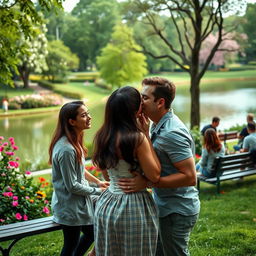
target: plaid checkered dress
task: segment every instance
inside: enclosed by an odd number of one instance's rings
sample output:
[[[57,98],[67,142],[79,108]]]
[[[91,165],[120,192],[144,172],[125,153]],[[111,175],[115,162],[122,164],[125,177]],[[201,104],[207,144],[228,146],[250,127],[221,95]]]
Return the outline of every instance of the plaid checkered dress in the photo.
[[[94,226],[95,232],[95,240],[96,256],[103,256],[154,256],[156,251],[158,231],[158,217],[155,204],[151,194],[146,191],[137,192],[137,193],[126,194],[121,191],[116,183],[119,177],[131,177],[129,170],[129,165],[124,161],[120,159],[118,166],[114,169],[108,170],[110,178],[110,187],[99,198],[96,205],[95,214],[95,222]]]

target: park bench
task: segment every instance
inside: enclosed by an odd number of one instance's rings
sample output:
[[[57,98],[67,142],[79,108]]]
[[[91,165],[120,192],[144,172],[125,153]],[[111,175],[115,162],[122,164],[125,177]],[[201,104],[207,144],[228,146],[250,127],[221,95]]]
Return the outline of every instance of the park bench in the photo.
[[[252,155],[248,152],[244,152],[246,153],[243,153],[228,155],[217,157],[215,158],[212,169],[213,177],[209,178],[206,177],[200,174],[197,175],[197,187],[200,192],[200,182],[205,182],[211,184],[216,185],[217,191],[217,193],[220,193],[220,183],[223,181],[242,178],[243,177],[252,175],[256,174],[256,167],[254,163],[253,162]]]
[[[238,131],[230,131],[228,132],[222,132],[218,133],[218,136],[220,140],[224,142],[225,146],[226,145],[226,141],[229,140],[231,140],[238,139],[238,135],[237,137]]]
[[[52,219],[52,216],[48,217],[47,217],[31,220],[0,226],[0,242],[6,241],[13,240],[10,244],[8,248],[4,248],[0,245],[0,252],[1,250],[3,256],[7,256],[10,255],[10,251],[13,246],[21,239],[25,237],[34,235],[53,231],[58,230],[62,228],[60,224],[54,223]]]

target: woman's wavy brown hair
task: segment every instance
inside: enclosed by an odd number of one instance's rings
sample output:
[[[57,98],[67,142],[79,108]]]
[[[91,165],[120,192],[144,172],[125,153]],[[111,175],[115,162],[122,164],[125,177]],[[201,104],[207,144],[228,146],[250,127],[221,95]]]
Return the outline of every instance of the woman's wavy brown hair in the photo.
[[[140,107],[141,103],[141,97],[138,90],[129,86],[125,86],[113,92],[106,103],[105,114],[105,119],[102,126],[96,134],[94,141],[93,163],[101,169],[103,170],[115,167],[121,157],[123,159],[131,165],[131,169],[135,169],[137,166],[137,162],[135,158],[135,148],[141,143],[140,138],[140,131],[137,125],[136,114]]]
[[[80,164],[82,163],[82,155],[87,156],[87,150],[83,144],[83,131],[78,137],[73,127],[69,124],[69,119],[75,120],[78,114],[78,109],[83,105],[84,105],[83,101],[74,101],[64,104],[60,110],[58,120],[57,126],[54,133],[50,144],[49,151],[49,164],[52,164],[52,155],[54,146],[59,139],[63,136],[66,136],[71,145],[74,147],[76,152],[77,158]]]
[[[208,152],[210,152],[210,150],[214,151],[215,153],[220,151],[222,147],[221,140],[220,142],[219,136],[218,138],[216,131],[212,128],[210,128],[205,131],[204,140],[204,145]]]

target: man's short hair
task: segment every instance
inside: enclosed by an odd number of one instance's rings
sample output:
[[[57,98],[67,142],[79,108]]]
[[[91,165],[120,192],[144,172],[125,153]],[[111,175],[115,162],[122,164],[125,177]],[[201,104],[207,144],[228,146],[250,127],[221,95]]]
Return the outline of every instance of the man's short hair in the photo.
[[[215,116],[215,117],[212,118],[212,121],[213,123],[221,121],[220,120],[220,118]]]
[[[154,95],[155,101],[161,98],[164,98],[165,100],[165,108],[168,109],[170,108],[171,104],[175,97],[176,90],[176,86],[170,81],[164,78],[158,77],[148,77],[150,78],[146,78],[142,81],[142,85],[153,86],[155,86],[155,89],[153,93],[152,94]]]
[[[254,120],[254,114],[252,113],[248,113],[247,118],[248,123],[249,122],[253,122]]]
[[[255,131],[256,130],[256,126],[254,122],[249,122],[247,125],[247,129],[251,131]]]

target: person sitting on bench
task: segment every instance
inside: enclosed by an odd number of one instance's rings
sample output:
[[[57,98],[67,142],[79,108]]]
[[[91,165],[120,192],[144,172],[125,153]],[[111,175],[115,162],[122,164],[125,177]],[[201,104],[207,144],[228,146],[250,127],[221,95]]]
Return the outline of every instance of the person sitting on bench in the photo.
[[[218,137],[216,131],[212,128],[210,128],[205,131],[204,140],[204,145],[202,151],[202,156],[199,162],[196,166],[196,170],[200,172],[203,175],[207,177],[212,177],[215,175],[211,173],[211,171],[214,160],[217,156],[221,156],[225,155],[225,148]]]
[[[254,122],[252,122],[247,124],[247,130],[249,134],[249,135],[245,137],[243,144],[243,148],[239,151],[242,152],[248,152],[256,151],[256,126]]]
[[[240,132],[238,135],[238,140],[239,140],[237,145],[234,145],[233,147],[235,151],[240,151],[240,149],[242,149],[244,139],[249,135],[247,128],[247,126],[245,126]],[[247,124],[249,123],[253,123],[254,121],[254,114],[252,113],[248,113],[246,120],[247,118]]]

